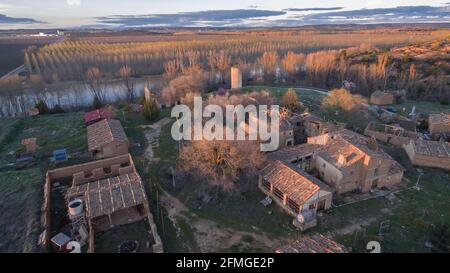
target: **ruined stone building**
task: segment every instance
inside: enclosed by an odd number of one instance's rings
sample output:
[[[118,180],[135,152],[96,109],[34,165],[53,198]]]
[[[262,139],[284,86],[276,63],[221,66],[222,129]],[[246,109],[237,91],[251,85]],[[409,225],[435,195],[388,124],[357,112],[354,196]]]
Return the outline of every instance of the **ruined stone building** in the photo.
[[[320,181],[318,181],[311,176],[298,169],[295,169],[280,161],[273,161],[261,171],[261,175],[259,177],[259,186],[262,191],[272,198],[288,213],[295,217],[304,210],[322,211],[331,208],[332,193],[323,188],[320,187]]]
[[[371,94],[370,101],[371,104],[380,105],[384,105],[397,104],[401,102],[404,98],[406,94],[406,90],[388,90],[380,91],[382,90],[378,90]]]
[[[149,224],[148,231],[150,236],[149,241],[154,252],[162,252],[162,244],[150,211],[147,197],[141,177],[137,172],[130,153],[119,156],[48,171],[46,177],[44,202],[43,207],[44,215],[43,220],[44,234],[43,243],[48,244],[50,234],[60,232],[83,245],[87,244],[89,252],[95,252],[95,235],[99,232],[103,232],[118,226],[144,220]],[[55,211],[60,211],[66,208],[67,214],[56,217]],[[66,192],[51,190],[55,187],[67,188]]]
[[[104,119],[87,127],[87,135],[88,151],[92,154],[93,158],[98,159],[116,156],[126,154],[128,153],[129,142],[120,121],[112,119]]]
[[[307,139],[309,144],[318,144],[324,146],[315,153],[314,162],[315,169],[321,179],[336,189],[337,193],[342,193],[357,190],[363,192],[367,192],[373,188],[377,188],[386,187],[401,182],[404,172],[404,168],[390,156],[379,147],[375,140],[348,130],[341,131]]]
[[[373,92],[370,98],[370,102],[371,104],[380,105],[387,105],[394,104],[394,96],[393,94],[389,92],[385,92],[378,90],[374,92]]]
[[[300,116],[303,121],[303,126],[307,137],[312,137],[317,136],[336,131],[337,131],[344,128],[342,127],[344,126],[327,121],[326,121],[314,115],[307,113],[304,114]]]
[[[419,166],[440,168],[450,170],[450,142],[438,141],[412,140],[407,144],[403,146],[406,153],[411,161],[413,165]]]
[[[315,137],[308,138],[308,143],[280,150],[268,155],[268,158],[274,160],[281,160],[288,164],[294,164],[299,168],[307,172],[316,174],[320,179],[333,188],[337,194],[358,190],[365,193],[373,188],[379,188],[394,185],[402,180],[404,171],[403,167],[382,150],[378,146],[375,140],[353,132],[348,130],[341,130],[339,131],[325,134]]]
[[[395,146],[402,147],[404,145],[409,143],[412,138],[414,140],[419,138],[419,134],[415,132],[407,130],[402,127],[398,125],[378,124],[374,123],[369,123],[364,132],[364,135],[371,137],[383,142],[395,145]]]
[[[429,117],[428,121],[429,127],[429,131],[431,134],[435,134],[450,133],[450,113],[441,113],[437,114],[430,114]]]

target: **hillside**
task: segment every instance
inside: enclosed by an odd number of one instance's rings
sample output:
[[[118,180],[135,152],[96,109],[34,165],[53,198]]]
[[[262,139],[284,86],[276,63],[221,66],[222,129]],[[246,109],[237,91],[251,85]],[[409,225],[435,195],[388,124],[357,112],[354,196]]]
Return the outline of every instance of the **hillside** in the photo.
[[[408,93],[408,97],[412,99],[418,99],[437,100],[443,103],[448,103],[450,96],[450,39],[446,38],[427,42],[416,43],[401,47],[397,47],[389,50],[375,49],[347,53],[347,57],[352,65],[365,64],[369,65],[373,64],[378,65],[385,55],[387,56],[385,72],[387,75],[387,88],[393,88],[406,89]]]

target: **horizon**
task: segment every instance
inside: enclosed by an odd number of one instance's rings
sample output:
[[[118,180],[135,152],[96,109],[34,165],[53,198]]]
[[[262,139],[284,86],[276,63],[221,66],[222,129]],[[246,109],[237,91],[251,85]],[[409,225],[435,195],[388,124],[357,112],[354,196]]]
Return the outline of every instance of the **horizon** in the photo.
[[[151,1],[136,0],[125,3],[116,0],[110,1],[106,4],[104,0],[85,1],[81,0],[49,0],[37,3],[29,0],[15,1],[0,1],[0,29],[39,29],[62,28],[100,28],[123,29],[145,27],[288,27],[311,25],[336,24],[373,24],[381,22],[386,23],[450,23],[450,4],[440,0],[426,1],[417,1],[413,5],[404,0],[387,1],[383,0],[370,0],[361,2],[353,0],[336,0],[323,3],[313,3],[306,1],[280,0],[276,4],[270,1],[228,1],[226,5],[217,1],[191,1],[187,2],[176,0],[170,4]]]

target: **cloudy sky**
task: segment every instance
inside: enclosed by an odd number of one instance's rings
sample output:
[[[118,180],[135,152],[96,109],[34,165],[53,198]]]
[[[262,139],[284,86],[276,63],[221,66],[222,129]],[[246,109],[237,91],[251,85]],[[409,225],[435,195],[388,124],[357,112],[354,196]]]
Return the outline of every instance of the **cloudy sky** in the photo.
[[[0,28],[51,27],[69,27],[93,25],[107,25],[120,27],[139,26],[242,26],[261,25],[298,25],[324,23],[343,23],[354,22],[373,23],[382,20],[404,22],[450,22],[450,11],[445,0],[330,0],[324,1],[294,0],[165,0],[68,0],[0,0]],[[409,8],[401,10],[395,9],[402,6]],[[220,14],[211,12],[221,10]]]

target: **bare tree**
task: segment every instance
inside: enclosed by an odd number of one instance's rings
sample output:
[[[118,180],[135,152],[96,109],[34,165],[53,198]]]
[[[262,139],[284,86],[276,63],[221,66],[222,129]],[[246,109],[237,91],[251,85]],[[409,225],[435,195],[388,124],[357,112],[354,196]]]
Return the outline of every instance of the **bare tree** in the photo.
[[[133,101],[134,97],[134,83],[132,83],[130,79],[131,75],[132,74],[131,69],[128,65],[125,65],[121,67],[117,73],[117,74],[122,80],[122,81],[127,93],[127,98],[129,102]]]
[[[94,100],[98,100],[99,102],[103,102],[104,100],[104,80],[103,75],[99,68],[95,67],[90,67],[86,73],[86,81],[94,97]]]
[[[31,75],[29,79],[29,83],[31,87],[32,91],[35,95],[38,101],[42,101],[47,104],[47,100],[46,87],[45,82],[40,75]]]
[[[202,140],[200,141],[193,141],[184,146],[181,150],[178,162],[178,166],[180,170],[195,177],[201,177],[206,179],[209,184],[222,187],[227,190],[236,189],[236,186],[245,186],[243,185],[236,185],[235,182],[244,177],[253,177],[258,169],[264,166],[265,162],[264,156],[259,149],[259,144],[255,141],[210,141]]]
[[[164,77],[167,79],[173,79],[181,70],[181,66],[178,60],[174,59],[175,60],[169,60],[168,62],[164,63]]]
[[[272,75],[274,74],[279,62],[279,56],[277,52],[273,51],[268,51],[270,52],[264,52],[262,56],[258,59],[258,63],[260,63],[263,67],[266,73],[270,74],[268,75]]]

